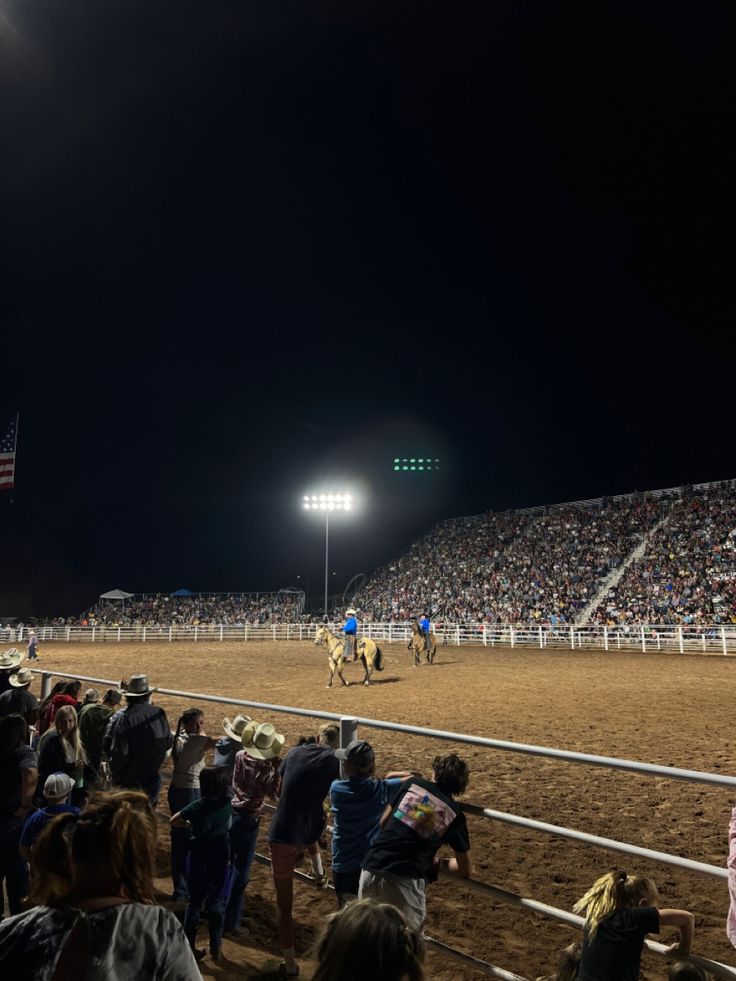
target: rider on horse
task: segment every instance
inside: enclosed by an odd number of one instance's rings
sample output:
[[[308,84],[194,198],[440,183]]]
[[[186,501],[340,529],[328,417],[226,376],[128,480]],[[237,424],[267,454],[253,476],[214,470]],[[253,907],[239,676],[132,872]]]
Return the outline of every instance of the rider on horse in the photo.
[[[356,641],[357,630],[358,626],[356,616],[356,611],[352,608],[346,609],[346,622],[342,629],[344,638],[343,643],[343,654],[346,661],[356,661],[358,656]]]
[[[429,652],[431,648],[431,629],[430,614],[425,612],[419,622],[419,627],[423,634],[425,639],[425,649]]]

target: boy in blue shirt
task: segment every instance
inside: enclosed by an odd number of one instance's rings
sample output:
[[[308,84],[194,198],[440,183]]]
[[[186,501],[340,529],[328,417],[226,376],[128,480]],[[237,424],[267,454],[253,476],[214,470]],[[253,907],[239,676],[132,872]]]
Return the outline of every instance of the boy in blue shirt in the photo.
[[[21,834],[19,851],[21,855],[26,861],[30,861],[31,849],[43,830],[50,821],[59,814],[65,813],[80,814],[79,808],[70,804],[70,797],[75,784],[70,776],[64,772],[57,772],[49,775],[44,784],[44,796],[48,802],[47,806],[32,813],[26,820]]]
[[[354,740],[346,747],[335,751],[336,757],[344,762],[344,772],[347,778],[333,781],[330,790],[330,803],[333,816],[332,859],[333,882],[340,907],[357,898],[362,862],[369,849],[371,841],[378,831],[380,819],[386,805],[404,781],[411,776],[410,772],[391,772],[383,781],[375,778],[375,754],[369,743],[361,740]]]

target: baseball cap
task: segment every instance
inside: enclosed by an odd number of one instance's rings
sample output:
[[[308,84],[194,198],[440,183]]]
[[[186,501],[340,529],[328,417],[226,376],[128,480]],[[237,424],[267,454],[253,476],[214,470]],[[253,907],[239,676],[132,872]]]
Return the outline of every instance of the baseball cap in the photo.
[[[374,750],[368,742],[356,739],[351,742],[345,747],[336,750],[335,755],[338,759],[343,760],[359,768],[364,768],[371,765],[375,760]]]
[[[58,800],[63,798],[70,794],[74,786],[74,782],[69,775],[63,772],[56,772],[47,777],[44,786],[44,796],[50,800],[54,799]]]

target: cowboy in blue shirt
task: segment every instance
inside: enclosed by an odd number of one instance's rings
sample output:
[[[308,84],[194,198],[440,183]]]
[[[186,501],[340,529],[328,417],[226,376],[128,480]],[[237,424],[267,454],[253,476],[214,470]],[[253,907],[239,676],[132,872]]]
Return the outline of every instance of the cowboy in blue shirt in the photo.
[[[430,615],[425,612],[419,621],[419,626],[425,638],[425,647],[428,652],[431,648],[431,640],[430,636],[431,630]]]
[[[344,637],[343,644],[343,653],[346,660],[357,660],[357,654],[356,644],[357,626],[356,611],[352,608],[346,609],[346,622],[342,629]]]

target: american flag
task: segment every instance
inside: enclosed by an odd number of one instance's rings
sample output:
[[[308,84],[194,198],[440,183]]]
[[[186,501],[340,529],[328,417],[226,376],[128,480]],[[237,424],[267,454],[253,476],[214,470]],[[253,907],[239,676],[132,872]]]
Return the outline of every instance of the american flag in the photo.
[[[17,417],[4,432],[0,432],[0,490],[10,490],[14,488],[15,466],[16,447]]]

